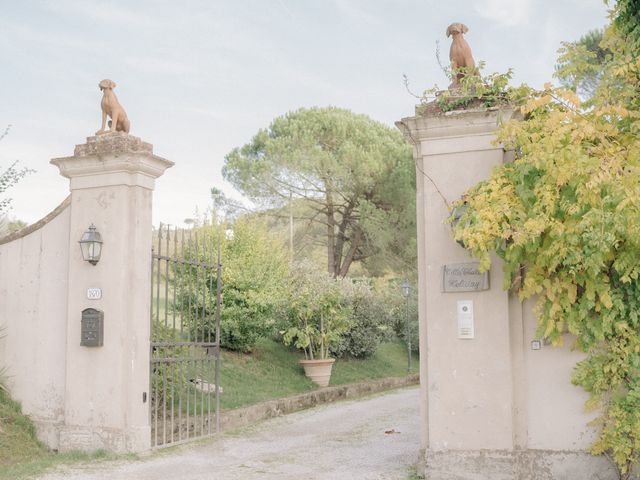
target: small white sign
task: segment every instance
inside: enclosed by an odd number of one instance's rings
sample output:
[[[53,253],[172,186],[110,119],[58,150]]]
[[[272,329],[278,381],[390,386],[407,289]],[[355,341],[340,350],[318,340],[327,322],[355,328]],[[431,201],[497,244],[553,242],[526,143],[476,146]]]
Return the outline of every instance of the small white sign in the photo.
[[[92,300],[98,300],[102,298],[102,290],[99,288],[88,288],[87,291],[87,299]]]
[[[459,300],[457,303],[457,316],[458,338],[461,339],[472,339],[475,337],[473,308],[473,301],[469,300]]]

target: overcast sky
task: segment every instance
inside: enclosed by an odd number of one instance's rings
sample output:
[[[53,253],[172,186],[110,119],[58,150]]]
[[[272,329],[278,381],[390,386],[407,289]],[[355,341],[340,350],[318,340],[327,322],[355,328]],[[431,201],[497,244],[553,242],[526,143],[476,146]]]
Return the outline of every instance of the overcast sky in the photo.
[[[551,79],[559,42],[575,40],[589,30],[606,25],[606,7],[601,0],[253,0],[160,1],[24,0],[3,2],[0,11],[0,64],[2,68],[0,95],[0,127],[11,124],[11,132],[0,144],[0,169],[16,159],[38,171],[10,190],[14,200],[11,215],[31,223],[46,215],[68,195],[68,182],[48,160],[73,154],[74,146],[99,129],[101,120],[99,81],[107,77],[118,83],[115,91],[131,122],[131,133],[154,145],[154,153],[176,162],[156,183],[153,221],[178,224],[207,207],[212,185],[238,197],[221,176],[225,154],[249,141],[258,129],[267,127],[273,118],[303,106],[340,106],[388,124],[412,114],[415,101],[405,90],[401,76],[406,73],[416,93],[437,84],[444,88],[448,83],[435,58],[436,42],[440,42],[443,61],[448,61],[449,42],[444,31],[451,22],[463,22],[470,28],[466,36],[476,60],[485,60],[487,73],[515,69],[514,82],[540,86]]]

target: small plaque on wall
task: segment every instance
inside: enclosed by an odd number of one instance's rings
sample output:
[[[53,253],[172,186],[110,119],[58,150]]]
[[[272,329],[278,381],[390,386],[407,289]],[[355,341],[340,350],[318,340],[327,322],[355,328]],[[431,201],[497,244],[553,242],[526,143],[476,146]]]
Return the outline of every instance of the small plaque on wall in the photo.
[[[480,272],[478,268],[480,262],[466,262],[468,263],[446,264],[442,266],[442,281],[441,292],[464,292],[489,290],[489,278],[488,271],[484,272]]]
[[[98,300],[102,298],[102,290],[99,288],[88,288],[87,291],[87,299],[94,300]]]

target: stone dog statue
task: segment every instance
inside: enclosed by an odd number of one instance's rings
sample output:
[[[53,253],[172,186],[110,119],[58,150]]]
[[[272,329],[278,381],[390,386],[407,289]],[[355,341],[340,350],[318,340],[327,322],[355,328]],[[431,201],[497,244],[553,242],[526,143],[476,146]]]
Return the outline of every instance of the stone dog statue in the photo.
[[[450,58],[453,77],[453,82],[448,89],[454,89],[460,86],[460,80],[466,75],[459,69],[464,68],[467,75],[475,71],[475,64],[470,47],[462,35],[469,30],[467,26],[461,23],[453,23],[447,28],[446,33],[447,37],[452,37],[452,42],[450,50]]]
[[[120,132],[129,133],[130,125],[127,115],[125,111],[119,102],[113,90],[116,86],[115,82],[108,79],[104,79],[98,85],[103,94],[101,103],[102,115],[102,125],[100,130],[96,132],[96,135],[107,133]],[[105,130],[106,120],[108,115],[111,119],[109,122],[109,130]]]

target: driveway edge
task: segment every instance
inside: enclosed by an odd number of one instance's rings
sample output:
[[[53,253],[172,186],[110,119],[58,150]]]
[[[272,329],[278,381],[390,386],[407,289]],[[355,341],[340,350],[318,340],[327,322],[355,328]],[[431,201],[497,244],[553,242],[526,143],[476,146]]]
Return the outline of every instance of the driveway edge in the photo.
[[[267,419],[284,415],[320,405],[334,402],[339,400],[366,395],[402,387],[419,384],[419,374],[415,374],[404,377],[394,377],[359,383],[327,387],[310,392],[294,396],[271,400],[249,406],[220,412],[220,431],[246,426]]]

